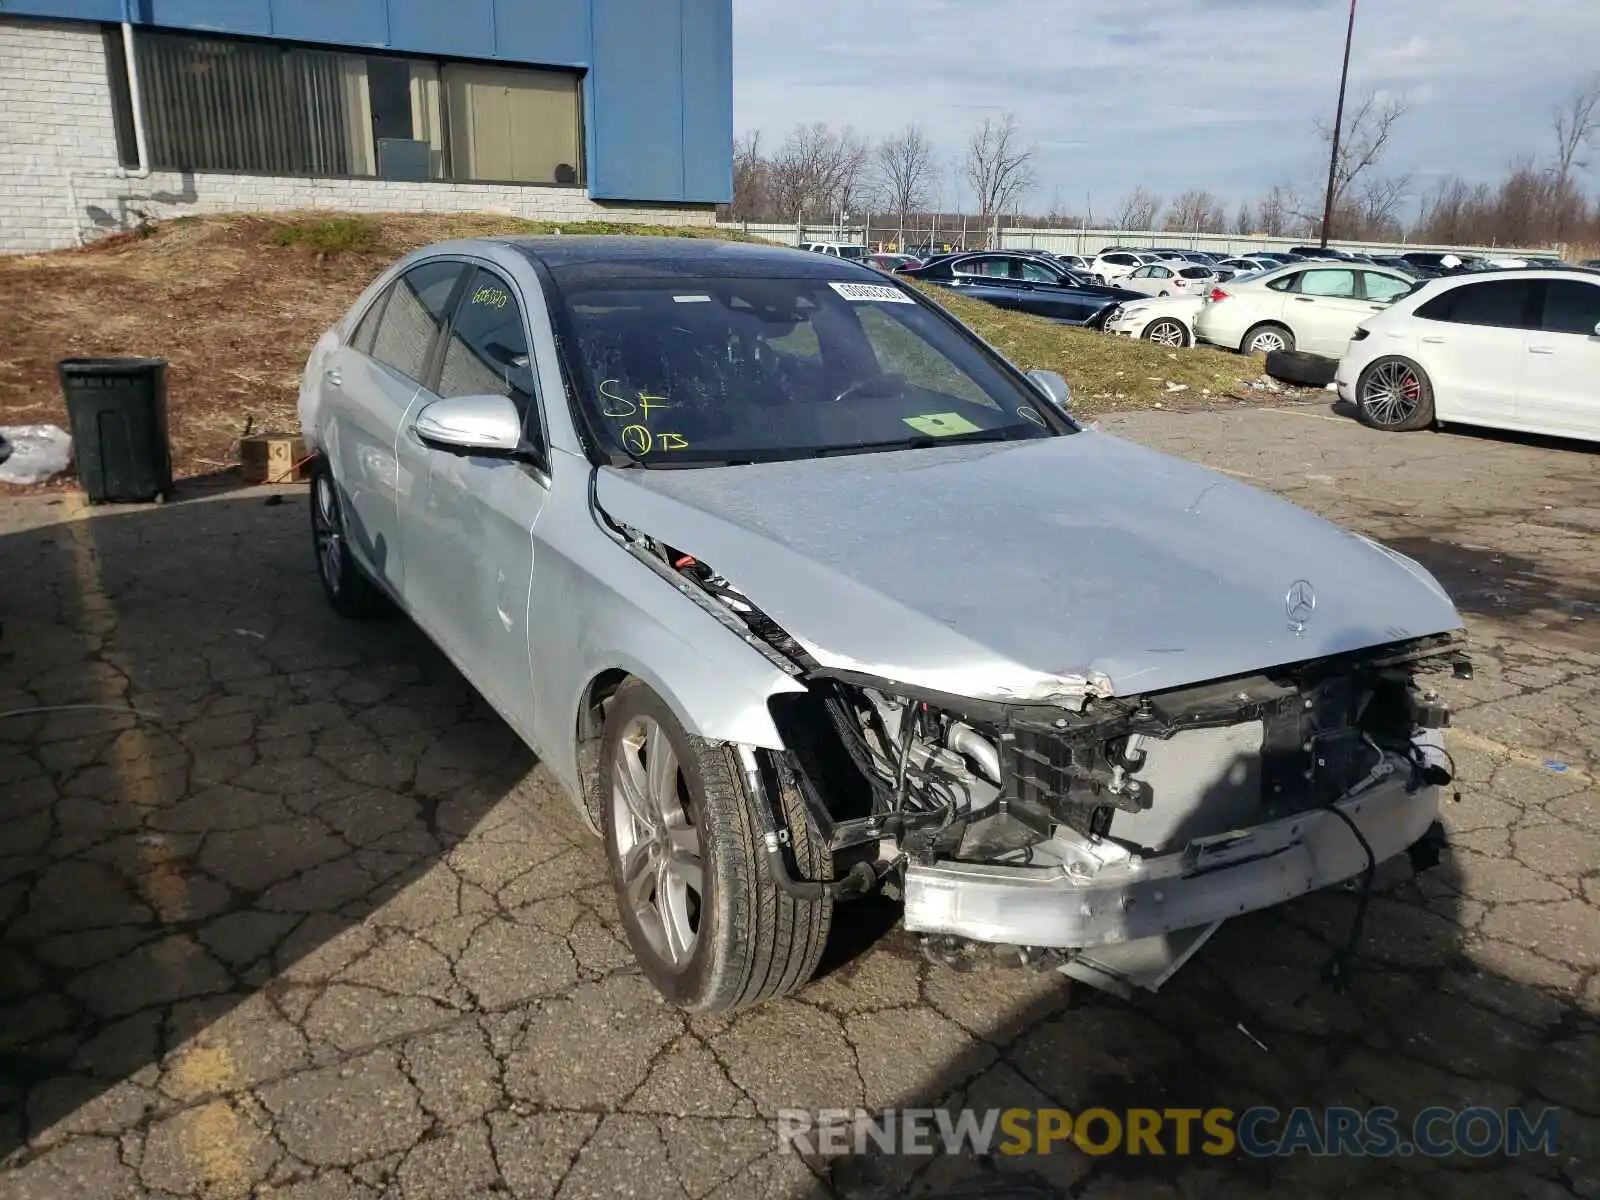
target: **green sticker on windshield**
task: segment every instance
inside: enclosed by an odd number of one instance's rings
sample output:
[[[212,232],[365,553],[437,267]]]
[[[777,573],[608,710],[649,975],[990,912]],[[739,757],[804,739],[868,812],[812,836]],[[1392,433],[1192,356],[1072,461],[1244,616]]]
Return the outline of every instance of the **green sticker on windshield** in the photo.
[[[979,431],[979,427],[957,413],[950,412],[924,415],[904,418],[904,423],[923,434],[936,437],[965,434]]]

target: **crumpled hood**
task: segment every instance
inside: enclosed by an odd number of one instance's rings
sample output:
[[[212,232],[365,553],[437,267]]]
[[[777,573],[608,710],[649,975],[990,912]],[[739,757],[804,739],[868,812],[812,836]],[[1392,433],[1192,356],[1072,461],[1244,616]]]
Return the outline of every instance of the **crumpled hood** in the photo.
[[[1087,691],[1148,692],[1459,628],[1463,623],[1445,592],[1421,566],[1270,494],[1181,460],[1090,430],[1064,437],[694,470],[600,469],[596,499],[609,515],[700,559],[725,576],[824,665],[970,697],[1042,701],[1078,699]],[[1313,586],[1317,604],[1298,634],[1291,625],[1286,594],[1301,579]]]

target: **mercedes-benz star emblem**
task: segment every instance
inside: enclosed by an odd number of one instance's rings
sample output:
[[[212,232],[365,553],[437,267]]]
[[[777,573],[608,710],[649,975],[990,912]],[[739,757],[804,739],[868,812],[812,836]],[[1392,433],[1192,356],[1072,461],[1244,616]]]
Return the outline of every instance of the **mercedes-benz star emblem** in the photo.
[[[1297,636],[1303,636],[1307,624],[1316,609],[1317,599],[1315,590],[1310,582],[1302,579],[1292,583],[1285,597],[1285,604],[1290,626]]]

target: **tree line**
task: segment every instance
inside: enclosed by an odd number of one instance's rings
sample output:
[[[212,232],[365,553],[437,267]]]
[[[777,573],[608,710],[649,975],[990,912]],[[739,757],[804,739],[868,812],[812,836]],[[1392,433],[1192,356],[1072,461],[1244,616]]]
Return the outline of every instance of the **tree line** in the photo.
[[[1038,209],[1037,148],[1024,136],[1015,114],[987,117],[970,130],[959,153],[946,160],[923,127],[915,123],[877,141],[824,123],[799,124],[774,145],[757,130],[742,135],[734,146],[734,199],[720,214],[727,220],[804,224],[863,223],[892,228],[903,245],[908,230],[924,230],[935,216],[944,228],[969,220],[977,237],[992,236],[1001,224],[1061,228],[1088,227],[1315,239],[1321,232],[1326,191],[1324,179],[1282,182],[1235,206],[1205,187],[1165,197],[1136,186],[1108,214],[1071,211],[1056,203]],[[1582,183],[1591,155],[1600,145],[1600,75],[1599,71],[1579,82],[1552,112],[1546,149],[1516,157],[1497,182],[1474,182],[1452,175],[1423,189],[1411,173],[1390,169],[1392,143],[1408,112],[1406,99],[1371,92],[1356,99],[1345,116],[1332,172],[1334,203],[1329,235],[1333,240],[1536,246],[1586,246],[1600,254],[1600,195],[1587,194]],[[1314,131],[1330,150],[1334,134],[1329,123],[1316,122]]]

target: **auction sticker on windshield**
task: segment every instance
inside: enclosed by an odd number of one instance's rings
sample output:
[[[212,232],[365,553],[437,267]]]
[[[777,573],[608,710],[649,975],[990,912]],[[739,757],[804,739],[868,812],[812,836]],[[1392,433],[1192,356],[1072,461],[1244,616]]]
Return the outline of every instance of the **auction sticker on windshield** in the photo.
[[[830,282],[829,287],[846,300],[856,302],[877,302],[914,304],[914,300],[901,290],[892,286],[844,282]]]
[[[921,433],[931,436],[948,436],[978,432],[980,427],[959,414],[954,412],[922,415],[904,418],[904,423]]]

